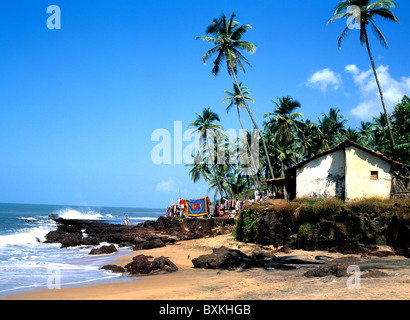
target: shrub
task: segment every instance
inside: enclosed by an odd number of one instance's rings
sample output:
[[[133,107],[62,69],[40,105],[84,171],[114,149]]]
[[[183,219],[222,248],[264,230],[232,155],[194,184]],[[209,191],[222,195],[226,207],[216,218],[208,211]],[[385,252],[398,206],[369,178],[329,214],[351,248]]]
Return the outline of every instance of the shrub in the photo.
[[[314,215],[316,219],[334,219],[336,216],[340,211],[341,206],[343,205],[343,200],[339,199],[328,198],[323,200],[318,201],[313,204],[312,209]]]
[[[254,204],[247,206],[239,213],[235,228],[233,232],[233,236],[239,241],[248,242],[256,242],[259,232],[259,225],[265,209],[266,208],[262,206],[257,204]]]
[[[312,237],[314,229],[312,225],[309,223],[305,222],[299,226],[298,233],[298,237],[302,239],[308,239],[311,237]]]

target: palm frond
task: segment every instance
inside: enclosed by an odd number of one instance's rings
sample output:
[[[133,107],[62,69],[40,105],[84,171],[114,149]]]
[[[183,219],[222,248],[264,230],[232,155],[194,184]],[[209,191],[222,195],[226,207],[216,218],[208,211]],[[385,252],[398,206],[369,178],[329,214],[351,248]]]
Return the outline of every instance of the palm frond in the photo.
[[[367,6],[367,10],[372,10],[376,8],[397,8],[397,3],[391,0],[379,0],[374,3]]]
[[[374,8],[376,9],[369,10],[369,16],[371,17],[378,16],[382,18],[386,19],[393,22],[400,22],[400,21],[394,14],[390,9],[384,8]]]
[[[378,39],[382,46],[388,48],[388,44],[384,36],[381,32],[373,22],[371,22],[372,29],[375,35]]]

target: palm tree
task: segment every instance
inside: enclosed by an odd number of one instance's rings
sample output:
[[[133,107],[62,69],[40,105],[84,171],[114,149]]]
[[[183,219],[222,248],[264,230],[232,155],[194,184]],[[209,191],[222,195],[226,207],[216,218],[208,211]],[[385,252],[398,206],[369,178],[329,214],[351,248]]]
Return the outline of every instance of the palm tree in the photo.
[[[204,145],[206,142],[207,134],[207,130],[221,130],[222,126],[219,125],[214,123],[216,121],[220,121],[219,115],[209,109],[211,108],[205,108],[203,111],[202,115],[198,113],[196,113],[197,118],[193,123],[189,124],[188,128],[189,127],[193,127],[197,129],[192,134],[199,133]]]
[[[319,130],[319,138],[322,151],[328,150],[332,148],[339,140],[344,139],[342,138],[346,132],[346,130],[343,123],[349,120],[343,119],[343,115],[339,114],[340,110],[335,108],[330,108],[329,115],[322,113],[322,119],[319,119],[318,132]]]
[[[371,145],[372,136],[374,129],[374,125],[371,123],[367,121],[367,122],[362,121],[360,127],[357,127],[359,133],[362,138],[363,145],[366,147],[370,147]]]
[[[297,164],[296,147],[297,132],[300,131],[300,122],[296,119],[304,117],[300,112],[293,112],[302,105],[299,102],[288,96],[288,97],[279,97],[279,103],[273,100],[272,101],[276,106],[273,113],[268,113],[264,115],[264,118],[270,118],[270,120],[264,124],[266,129],[270,130],[273,134],[273,138],[275,141],[275,145],[274,150],[279,153],[278,159],[281,163],[281,176],[284,177],[284,162],[288,160],[287,152],[293,156],[293,162]]]
[[[276,125],[275,138],[279,140],[283,144],[288,144],[292,143],[295,139],[295,134],[300,130],[299,126],[300,122],[296,119],[304,117],[300,112],[294,112],[296,108],[300,108],[302,106],[299,102],[288,96],[279,98],[279,103],[273,100],[272,101],[276,106],[273,113],[268,113],[264,115],[264,119],[270,117],[270,120],[265,124],[265,128],[274,124]]]
[[[360,41],[363,47],[365,44],[371,61],[373,71],[379,91],[383,108],[386,115],[389,134],[393,152],[397,159],[397,154],[395,150],[395,144],[390,121],[386,107],[381,86],[378,77],[374,62],[369,43],[369,39],[367,31],[367,26],[370,25],[382,46],[388,47],[386,39],[374,22],[376,16],[395,22],[399,22],[399,20],[389,8],[396,8],[397,6],[395,2],[390,0],[379,0],[371,4],[369,0],[342,0],[336,7],[334,16],[328,23],[332,22],[336,20],[345,18],[350,19],[354,18],[356,22],[360,24]],[[341,44],[349,32],[352,28],[352,24],[350,22],[338,40],[339,49],[341,49]],[[340,13],[345,10],[347,12]]]
[[[189,124],[189,127],[195,127],[196,129],[192,134],[196,133],[200,134],[200,138],[203,142],[202,147],[205,152],[205,154],[210,154],[205,151],[208,151],[209,147],[207,140],[213,138],[215,130],[222,130],[222,126],[214,123],[216,121],[220,121],[219,116],[214,112],[209,109],[211,108],[204,108],[202,115],[196,112],[197,119],[193,123]],[[215,177],[217,177],[216,172],[215,164],[213,160],[213,153],[212,155],[213,150],[211,150],[211,157],[212,161],[211,164],[208,158],[206,163],[210,165],[212,170]],[[222,192],[222,187],[218,179],[215,180],[221,195],[221,199],[223,197]],[[196,156],[196,160],[201,160],[203,153]],[[198,166],[197,170],[201,169]]]
[[[304,159],[310,158],[319,152],[320,150],[318,147],[319,135],[319,131],[318,126],[314,123],[309,120],[311,119],[307,119],[304,121],[302,120],[299,125],[300,130],[297,132],[298,138],[301,144],[303,157]]]
[[[194,162],[191,164],[187,164],[184,166],[188,167],[192,167],[189,173],[191,176],[191,180],[195,183],[197,183],[201,178],[202,176],[206,182],[209,180],[209,176],[211,173],[208,164],[206,164],[203,158],[203,153],[201,152],[197,152],[196,156],[191,156],[194,158]]]
[[[349,139],[349,140],[354,142],[360,145],[364,145],[364,139],[362,135],[357,131],[355,129],[349,128],[345,131],[344,138]]]
[[[254,103],[255,101],[254,99],[249,96],[250,92],[246,86],[242,86],[242,83],[240,83],[238,88],[237,83],[233,83],[233,92],[230,92],[226,90],[223,91],[229,96],[225,98],[224,97],[223,102],[230,101],[230,104],[226,107],[226,112],[229,113],[233,105],[236,105],[239,121],[242,129],[244,132],[244,129],[241,118],[240,111],[243,109],[244,103],[243,99],[248,100]],[[242,97],[241,92],[242,92],[244,96]]]
[[[241,96],[246,109],[255,127],[258,131],[263,144],[266,155],[268,151],[264,139],[262,132],[259,128],[247,103],[236,76],[239,67],[245,73],[243,62],[251,66],[250,62],[245,58],[241,52],[242,49],[249,53],[254,53],[256,49],[256,45],[250,42],[243,41],[242,38],[246,31],[252,28],[250,24],[242,25],[237,21],[234,20],[235,16],[234,12],[228,22],[226,17],[223,13],[220,18],[215,18],[212,23],[206,29],[206,36],[197,37],[197,39],[201,39],[210,42],[216,46],[206,52],[202,59],[205,65],[207,59],[209,59],[212,55],[217,54],[212,71],[215,77],[218,73],[222,64],[225,60],[229,76],[233,77]],[[267,157],[269,170],[272,177],[274,177],[272,167],[268,156]]]

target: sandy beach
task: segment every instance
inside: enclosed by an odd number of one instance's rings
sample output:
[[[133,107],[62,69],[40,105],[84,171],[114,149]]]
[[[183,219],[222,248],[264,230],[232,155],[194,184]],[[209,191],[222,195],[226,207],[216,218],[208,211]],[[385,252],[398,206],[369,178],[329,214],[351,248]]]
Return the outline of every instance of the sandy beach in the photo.
[[[192,259],[201,255],[211,253],[213,248],[224,246],[231,248],[238,249],[247,254],[255,250],[262,250],[268,252],[274,248],[235,242],[229,234],[220,236],[179,242],[165,247],[148,250],[134,251],[113,261],[117,265],[124,266],[131,261],[132,257],[139,254],[149,255],[155,257],[163,256],[167,257],[178,266],[179,270],[174,273],[161,273],[145,276],[138,276],[135,280],[90,286],[37,291],[5,297],[9,300],[153,300],[306,300],[408,300],[410,296],[410,271],[408,259],[397,256],[376,259],[378,267],[382,266],[383,270],[389,276],[378,278],[361,278],[360,289],[349,289],[347,285],[347,277],[328,276],[319,278],[307,278],[303,274],[312,267],[302,266],[298,269],[288,270],[267,270],[260,268],[230,271],[224,270],[209,270],[193,268]],[[314,260],[316,256],[321,255],[334,258],[341,258],[343,254],[317,251],[313,252],[296,250],[289,253],[275,253],[277,257],[286,256],[301,259]]]

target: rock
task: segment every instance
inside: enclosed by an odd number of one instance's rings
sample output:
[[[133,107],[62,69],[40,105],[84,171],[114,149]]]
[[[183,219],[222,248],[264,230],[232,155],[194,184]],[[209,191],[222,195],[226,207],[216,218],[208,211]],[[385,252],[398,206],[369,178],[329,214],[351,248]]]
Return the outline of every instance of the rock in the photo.
[[[140,254],[134,257],[132,262],[128,263],[125,267],[130,274],[149,274],[156,271],[161,270],[168,272],[174,272],[178,271],[178,267],[170,260],[167,258],[162,256],[151,261],[148,259],[153,257]]]
[[[70,247],[77,246],[81,245],[81,237],[75,236],[77,235],[72,235],[68,234],[61,242],[61,248],[65,248]]]
[[[134,240],[134,244],[138,244],[142,243],[146,241],[146,239],[139,237],[135,237]]]
[[[100,243],[99,239],[98,239],[94,237],[85,237],[80,240],[81,245],[93,245],[91,246],[99,245]]]
[[[239,250],[229,249],[225,247],[215,248],[211,254],[206,255],[202,255],[197,258],[193,258],[192,262],[195,268],[214,269],[223,269],[232,270],[236,269],[240,267],[244,269],[251,267],[254,263],[254,259],[253,259],[240,251]]]
[[[272,253],[278,253],[280,252],[285,253],[287,254],[292,252],[293,251],[289,249],[288,245],[284,245],[284,246],[277,248],[272,251]]]
[[[156,248],[165,246],[165,244],[162,240],[158,239],[154,239],[152,240],[146,241],[134,246],[133,249],[134,250],[144,250]]]
[[[161,256],[161,257],[154,259],[158,264],[161,270],[168,272],[174,272],[178,271],[178,268],[172,261],[165,257]]]
[[[345,256],[343,257],[333,259],[332,263],[333,262],[350,263],[360,262],[363,260],[355,256]]]
[[[306,277],[323,277],[331,275],[333,275],[337,277],[343,277],[348,276],[347,271],[348,265],[343,263],[335,263],[337,264],[333,264],[316,268],[316,269],[305,272],[304,275]]]
[[[109,270],[113,272],[114,273],[124,273],[125,271],[126,270],[122,267],[117,265],[106,265],[102,267],[99,269],[108,270]]]
[[[106,246],[102,246],[99,248],[95,248],[90,251],[89,255],[106,254],[110,254],[117,251],[116,247],[112,244],[113,245]]]
[[[134,257],[133,256],[133,261],[129,263],[125,266],[125,269],[131,274],[149,274],[154,271],[160,269],[160,266],[158,262],[154,260],[155,261],[149,261],[147,256],[141,254]]]
[[[134,246],[134,243],[128,242],[121,242],[120,244],[119,242],[119,247],[130,247]]]

